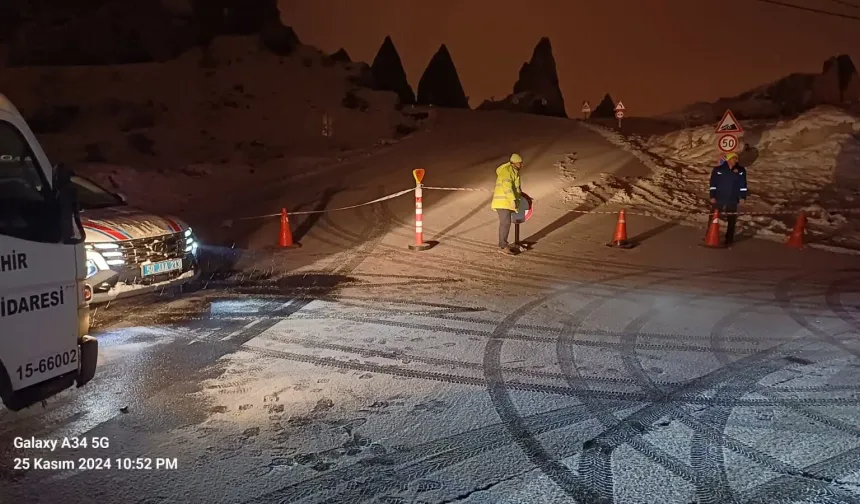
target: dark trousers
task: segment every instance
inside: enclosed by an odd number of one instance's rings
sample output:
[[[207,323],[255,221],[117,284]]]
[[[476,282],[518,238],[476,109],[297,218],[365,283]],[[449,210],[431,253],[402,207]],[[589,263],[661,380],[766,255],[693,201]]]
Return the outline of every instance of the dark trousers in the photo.
[[[721,212],[730,212],[734,214],[726,215],[727,226],[725,237],[725,242],[729,244],[733,243],[737,219],[738,203],[736,202],[718,202],[712,206],[712,210],[718,210]]]
[[[504,248],[509,246],[508,239],[512,222],[513,211],[504,209],[497,209],[499,220],[499,229],[498,244],[499,248]]]

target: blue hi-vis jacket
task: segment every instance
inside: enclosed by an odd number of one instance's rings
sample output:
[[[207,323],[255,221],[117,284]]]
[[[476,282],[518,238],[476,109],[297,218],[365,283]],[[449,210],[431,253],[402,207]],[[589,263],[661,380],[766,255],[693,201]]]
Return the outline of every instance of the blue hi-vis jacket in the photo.
[[[730,168],[727,163],[723,162],[712,170],[710,181],[710,197],[716,199],[718,203],[737,203],[742,199],[746,199],[748,192],[746,170],[741,165],[737,164],[734,169]]]

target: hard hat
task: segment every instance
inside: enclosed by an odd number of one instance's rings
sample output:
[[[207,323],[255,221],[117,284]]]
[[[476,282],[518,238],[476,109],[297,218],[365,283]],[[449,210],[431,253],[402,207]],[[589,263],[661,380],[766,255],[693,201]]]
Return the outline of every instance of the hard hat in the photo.
[[[725,160],[728,161],[734,158],[737,159],[738,157],[738,155],[737,154],[732,152],[727,154],[726,153]]]
[[[521,163],[523,162],[522,158],[519,154],[515,153],[513,153],[510,157],[510,162],[513,163]]]

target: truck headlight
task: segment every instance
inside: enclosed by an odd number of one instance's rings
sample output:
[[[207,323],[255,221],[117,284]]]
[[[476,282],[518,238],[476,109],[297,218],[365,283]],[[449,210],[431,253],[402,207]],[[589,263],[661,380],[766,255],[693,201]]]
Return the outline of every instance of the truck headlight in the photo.
[[[195,238],[193,234],[192,228],[189,227],[184,233],[185,241],[185,254],[196,254],[197,249],[198,245]]]

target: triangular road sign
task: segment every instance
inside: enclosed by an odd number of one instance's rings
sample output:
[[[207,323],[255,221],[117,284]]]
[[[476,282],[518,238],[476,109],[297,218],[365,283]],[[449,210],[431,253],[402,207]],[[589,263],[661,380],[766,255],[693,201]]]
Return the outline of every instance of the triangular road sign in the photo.
[[[588,101],[584,101],[581,110],[583,112],[590,112],[591,110],[590,105]]]
[[[738,134],[743,133],[743,130],[739,123],[731,111],[727,109],[721,120],[715,130],[715,134],[728,134],[726,133]]]
[[[626,110],[626,108],[622,102],[620,100],[616,105],[614,109],[616,111],[621,111]]]

